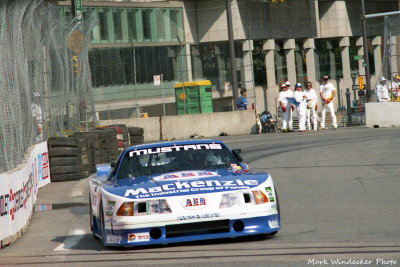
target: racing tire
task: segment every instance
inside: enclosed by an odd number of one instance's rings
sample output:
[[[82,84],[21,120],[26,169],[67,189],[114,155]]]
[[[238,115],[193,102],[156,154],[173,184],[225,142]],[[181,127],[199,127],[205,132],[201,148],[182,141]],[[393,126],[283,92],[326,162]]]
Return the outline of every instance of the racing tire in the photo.
[[[105,239],[105,226],[104,217],[102,201],[101,200],[100,204],[99,221],[101,233],[101,237],[104,247]]]
[[[278,195],[276,189],[274,189],[275,193],[276,201],[277,208],[279,220],[280,222],[280,209]],[[277,234],[278,232],[279,231],[276,231],[266,234],[267,237],[271,237]]]
[[[87,170],[84,170],[80,172],[81,174],[81,179],[87,178],[90,174],[91,173]]]
[[[130,136],[143,136],[144,132],[144,129],[140,127],[129,127],[128,130]]]
[[[57,157],[74,156],[78,156],[80,151],[80,149],[76,147],[52,147],[50,148],[49,149],[49,157]]]
[[[144,136],[131,136],[130,139],[131,145],[138,144],[143,144],[144,142]]]
[[[80,180],[80,172],[75,172],[77,173],[58,174],[55,175],[51,174],[50,179],[51,177],[51,182],[58,182],[73,181]]]
[[[49,161],[51,167],[54,166],[63,166],[74,165],[78,165],[80,161],[79,158],[80,157],[52,157],[54,158],[50,158]]]
[[[91,196],[89,192],[89,208],[90,228],[92,235],[94,239],[100,239],[94,234],[94,230],[93,215],[93,211],[92,209]]]
[[[69,165],[67,166],[50,166],[50,174],[52,175],[63,174],[67,174],[76,172],[76,170],[80,170],[81,166],[79,165]]]
[[[48,140],[48,146],[51,147],[79,147],[79,142],[77,139],[68,137],[50,137]]]

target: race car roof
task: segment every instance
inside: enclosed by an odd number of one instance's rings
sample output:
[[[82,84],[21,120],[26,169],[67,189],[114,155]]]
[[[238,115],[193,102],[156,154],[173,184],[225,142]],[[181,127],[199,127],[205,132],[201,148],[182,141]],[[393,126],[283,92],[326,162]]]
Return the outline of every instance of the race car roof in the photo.
[[[132,151],[141,149],[145,149],[163,146],[185,145],[192,144],[196,144],[213,143],[224,144],[222,141],[213,139],[198,139],[194,140],[180,140],[170,141],[158,142],[133,146],[126,149],[128,151]]]

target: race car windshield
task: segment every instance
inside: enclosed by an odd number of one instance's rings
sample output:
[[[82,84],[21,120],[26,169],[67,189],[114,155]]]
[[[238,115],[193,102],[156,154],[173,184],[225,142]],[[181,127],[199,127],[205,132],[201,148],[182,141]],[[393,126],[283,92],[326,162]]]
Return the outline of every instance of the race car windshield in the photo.
[[[195,144],[191,145],[169,146],[151,148],[132,151],[128,152],[122,162],[117,179],[125,179],[142,176],[147,176],[164,173],[188,170],[198,170],[230,168],[235,166],[239,166],[239,162],[225,146],[220,144]]]

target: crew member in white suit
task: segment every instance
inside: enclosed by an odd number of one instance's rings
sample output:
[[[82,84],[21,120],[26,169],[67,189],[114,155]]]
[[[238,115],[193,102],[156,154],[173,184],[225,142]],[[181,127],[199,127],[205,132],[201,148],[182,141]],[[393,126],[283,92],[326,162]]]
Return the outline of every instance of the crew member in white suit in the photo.
[[[279,98],[278,98],[280,109],[281,107],[282,115],[282,130],[283,132],[292,131],[293,129],[292,123],[291,123],[290,119],[292,111],[292,104],[287,100],[288,96],[289,98],[293,98],[293,92],[287,88],[286,84],[282,84],[281,87],[281,91],[279,94]]]
[[[305,96],[302,90],[302,86],[301,83],[296,83],[295,87],[294,98],[295,100],[298,104],[296,110],[297,108],[297,112],[299,121],[299,131],[301,132],[305,132],[306,130],[306,101]]]
[[[291,110],[289,118],[289,125],[292,125],[293,123],[293,113],[295,108],[294,105],[291,105]],[[286,86],[288,91],[292,91],[293,92],[290,88],[291,85],[289,81],[286,81],[285,84]],[[289,129],[290,133],[293,129],[291,129],[293,128]]]
[[[388,88],[386,84],[386,80],[384,77],[380,77],[379,82],[376,87],[376,91],[379,103],[380,102],[386,102],[390,101],[389,93],[388,92]]]
[[[329,78],[326,74],[324,77],[323,75],[323,83],[320,87],[320,93],[322,104],[322,113],[321,128],[325,130],[325,124],[326,110],[328,107],[332,120],[333,128],[336,129],[337,127],[337,122],[334,110],[334,105],[332,101],[335,95],[335,91],[336,91],[334,87],[331,83],[328,82]]]
[[[307,128],[310,132],[311,128],[311,117],[312,119],[313,127],[314,131],[317,131],[318,126],[317,111],[316,113],[317,108],[317,104],[318,98],[316,92],[312,87],[312,83],[307,81],[306,86],[306,90],[304,90],[304,94],[307,102],[307,113],[306,111],[307,117],[306,121],[307,123]]]

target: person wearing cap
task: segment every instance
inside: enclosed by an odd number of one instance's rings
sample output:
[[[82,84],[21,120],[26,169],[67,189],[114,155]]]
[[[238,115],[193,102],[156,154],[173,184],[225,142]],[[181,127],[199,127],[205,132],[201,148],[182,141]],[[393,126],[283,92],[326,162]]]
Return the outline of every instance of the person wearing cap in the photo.
[[[306,122],[306,101],[305,96],[302,90],[302,86],[301,83],[296,83],[295,86],[294,99],[298,104],[296,108],[297,109],[299,130],[301,132],[305,132],[306,130],[305,124]]]
[[[39,92],[35,92],[33,95],[33,98],[31,106],[33,119],[34,125],[36,129],[36,134],[35,140],[38,142],[43,140],[43,123],[42,112],[40,102],[40,94]]]
[[[321,84],[320,89],[320,94],[322,102],[322,112],[321,129],[325,129],[325,124],[326,110],[328,107],[332,120],[333,128],[336,129],[337,127],[337,120],[335,115],[334,106],[333,102],[332,101],[335,95],[336,90],[333,85],[329,82],[329,78],[326,74],[324,77],[323,75],[323,84]]]
[[[285,83],[281,85],[281,90],[279,94],[279,98],[278,99],[282,114],[282,131],[284,132],[291,131],[293,130],[292,121],[290,120],[292,112],[293,105],[289,102],[287,98],[293,98],[293,91],[289,90]]]
[[[246,97],[247,93],[247,90],[245,89],[241,89],[240,92],[241,96],[238,98],[237,103],[237,109],[240,110],[248,110],[248,102]]]
[[[307,81],[306,85],[306,89],[304,93],[307,103],[306,119],[307,127],[310,132],[311,128],[311,117],[312,119],[313,127],[314,131],[317,131],[318,123],[317,107],[317,103],[318,99],[316,92],[312,87],[312,83]]]
[[[289,124],[292,125],[293,123],[293,114],[295,107],[294,105],[291,105],[291,111],[289,119]],[[291,85],[289,81],[286,81],[285,84],[287,88],[287,90],[292,92],[294,91],[290,90],[290,87]],[[293,131],[291,130],[293,129],[289,130],[289,131]]]
[[[389,102],[390,100],[388,88],[386,84],[386,80],[384,77],[380,77],[379,80],[379,82],[376,87],[376,93],[378,98],[378,102]]]
[[[400,77],[397,73],[397,75],[393,75],[393,79],[390,87],[389,92],[393,94],[393,97],[392,101],[395,101],[399,96],[400,81]]]

